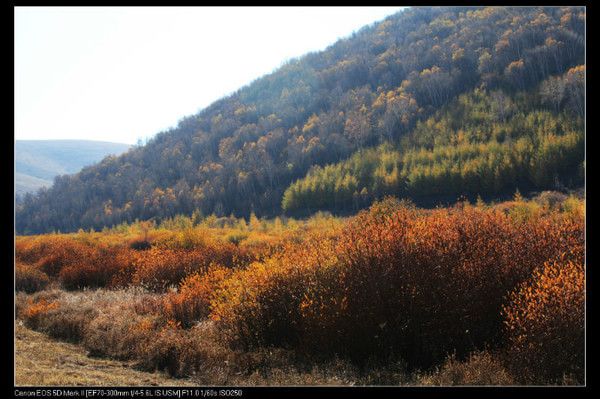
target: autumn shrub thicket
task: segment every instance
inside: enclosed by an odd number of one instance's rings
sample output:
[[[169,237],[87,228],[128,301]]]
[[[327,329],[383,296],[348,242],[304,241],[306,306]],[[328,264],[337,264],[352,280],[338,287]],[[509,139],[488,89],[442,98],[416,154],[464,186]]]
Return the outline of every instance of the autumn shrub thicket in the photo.
[[[118,359],[129,360],[138,358],[139,351],[144,347],[150,344],[155,337],[156,331],[165,321],[165,317],[160,313],[161,299],[146,293],[126,292],[121,292],[110,299],[110,293],[106,299],[101,297],[93,301],[102,309],[90,322],[82,339],[83,345],[89,350],[91,355],[102,356],[108,356]]]
[[[20,316],[28,327],[44,332],[56,338],[83,344],[93,355],[107,355],[117,358],[127,359],[135,356],[139,346],[147,342],[152,338],[154,330],[166,321],[160,312],[162,300],[137,288],[117,291],[107,290],[66,291],[56,290],[40,292],[20,300]]]
[[[117,276],[123,272],[127,264],[127,249],[105,244],[92,243],[79,240],[72,236],[49,235],[51,236],[24,237],[16,241],[16,258],[18,263],[22,262],[29,265],[53,279],[59,281],[64,288],[69,289],[91,288],[111,286],[118,281]]]
[[[70,290],[83,288],[120,287],[131,285],[140,285],[156,291],[163,291],[172,286],[176,287],[186,277],[193,274],[205,274],[211,264],[218,264],[228,268],[246,265],[258,257],[246,248],[238,246],[227,241],[220,241],[209,238],[202,238],[198,233],[170,234],[151,247],[142,251],[131,248],[127,241],[120,242],[115,238],[107,242],[90,242],[75,235],[55,236],[20,237],[16,243],[16,257],[19,264],[35,266],[31,267],[20,266],[18,272],[20,277],[36,278],[43,279],[43,275],[60,282],[63,287]]]
[[[186,277],[193,274],[205,274],[213,263],[231,268],[246,261],[245,257],[241,255],[236,246],[230,243],[222,243],[208,246],[194,247],[188,249],[182,248],[152,248],[147,251],[139,252],[134,255],[135,266],[131,282],[135,285],[142,285],[153,290],[163,291],[170,286],[176,286]]]
[[[57,277],[65,265],[81,263],[85,261],[90,250],[90,246],[66,236],[56,235],[51,235],[46,237],[42,236],[37,237],[31,240],[17,240],[16,247],[16,256],[17,260],[30,264],[35,264],[45,273],[51,277]]]
[[[520,199],[495,206],[458,204],[454,207],[426,210],[391,199],[379,202],[342,225],[327,219],[293,227],[293,221],[266,232],[255,222],[255,229],[238,228],[249,236],[236,241],[227,238],[234,230],[215,238],[208,228],[151,232],[152,247],[137,251],[118,235],[97,236],[88,235],[21,237],[17,239],[17,280],[20,291],[35,292],[56,281],[71,291],[49,290],[18,295],[17,314],[29,326],[58,338],[82,343],[92,354],[137,360],[144,369],[163,369],[178,377],[199,372],[217,373],[219,381],[230,381],[238,373],[270,369],[265,365],[280,358],[282,367],[341,362],[366,375],[363,382],[404,381],[408,374],[426,370],[422,382],[429,384],[535,382],[583,381],[584,319],[584,208],[579,200],[570,197],[558,205],[530,204]],[[120,288],[116,290],[76,291],[83,288]]]
[[[30,293],[42,290],[48,286],[49,282],[48,276],[43,272],[34,266],[26,264],[20,262],[16,262],[15,267],[15,290]]]
[[[110,287],[126,285],[131,280],[132,254],[133,251],[127,248],[118,248],[99,245],[87,248],[83,259],[70,263],[64,266],[59,273],[59,279],[63,287],[67,289]]]
[[[190,327],[194,322],[205,319],[209,316],[211,303],[213,297],[227,277],[232,273],[231,269],[225,268],[218,265],[212,265],[205,274],[196,274],[190,275],[182,280],[177,292],[171,292],[167,294],[164,300],[164,313],[170,319],[178,322],[185,327]]]
[[[166,294],[149,292],[138,287],[131,287],[126,289],[106,290],[64,291],[60,290],[44,291],[29,296],[19,295],[19,315],[28,327],[44,332],[56,338],[82,344],[92,356],[107,356],[118,359],[134,361],[138,367],[148,371],[160,370],[179,377],[203,373],[200,378],[207,383],[222,385],[235,379],[244,380],[244,374],[291,364],[289,357],[279,350],[260,350],[246,353],[233,350],[228,347],[215,323],[206,319],[188,328],[183,328],[180,322],[169,318],[164,312],[163,306]],[[218,274],[223,270],[216,267],[213,274]]]
[[[304,335],[302,311],[301,305],[308,290],[316,285],[322,269],[332,267],[336,259],[335,246],[336,238],[334,234],[314,232],[309,240],[297,245],[289,242],[282,251],[262,262],[255,262],[245,269],[236,270],[222,285],[213,298],[211,318],[220,321],[235,343],[246,349],[273,346],[292,348],[299,348]]]
[[[585,343],[585,276],[583,264],[563,257],[562,259],[549,261],[529,279],[523,283],[510,296],[510,302],[504,309],[506,328],[509,344],[508,358],[510,366],[529,383],[540,383],[549,382],[559,383],[566,378],[584,383]]]
[[[40,329],[40,323],[45,314],[49,312],[58,308],[58,304],[55,302],[47,301],[46,299],[42,299],[38,301],[29,300],[22,314],[24,318],[26,325],[31,328],[36,329]]]
[[[583,225],[579,219],[555,216],[541,217],[518,221],[503,212],[466,206],[428,211],[401,206],[392,212],[382,211],[382,204],[377,204],[351,221],[341,235],[328,240],[317,236],[297,249],[288,248],[280,255],[237,272],[225,283],[213,307],[212,317],[222,323],[242,347],[281,346],[316,356],[343,356],[363,364],[370,358],[380,359],[403,358],[413,367],[428,367],[440,362],[451,352],[462,358],[474,350],[502,345],[503,318],[501,311],[506,296],[543,264],[568,252],[572,262],[583,263]]]

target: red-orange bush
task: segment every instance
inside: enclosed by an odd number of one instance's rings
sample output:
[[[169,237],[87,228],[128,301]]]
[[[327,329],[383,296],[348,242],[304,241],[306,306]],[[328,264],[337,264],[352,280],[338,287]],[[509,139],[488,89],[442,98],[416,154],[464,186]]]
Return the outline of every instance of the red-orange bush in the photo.
[[[15,291],[24,291],[28,293],[31,293],[42,290],[48,285],[49,279],[47,275],[33,266],[17,261],[15,265]]]
[[[246,269],[237,270],[225,281],[217,292],[213,301],[211,317],[223,325],[236,343],[247,349],[262,346],[298,347],[303,334],[301,310],[300,305],[309,286],[314,285],[315,271],[317,267],[329,267],[335,260],[333,238],[316,233],[313,238],[299,246],[288,242],[281,252],[263,262],[255,262]]]
[[[546,262],[542,268],[534,273],[533,277],[521,285],[510,296],[510,304],[504,308],[506,331],[509,342],[508,357],[509,363],[519,374],[525,382],[536,383],[561,382],[564,377],[573,378],[580,383],[584,382],[585,333],[584,329],[585,293],[585,274],[583,264],[567,259],[573,256],[565,256],[564,259]]]
[[[51,277],[57,277],[64,266],[68,265],[77,264],[85,262],[89,255],[91,247],[87,245],[66,237],[48,237],[41,240],[39,250],[39,256],[37,260],[37,266],[43,271]]]
[[[15,242],[15,256],[18,261],[30,264],[36,263],[41,257],[49,251],[52,246],[50,242],[54,242],[63,241],[62,237],[51,235],[45,236],[17,236]]]
[[[164,300],[164,312],[167,318],[180,322],[185,328],[189,327],[195,322],[207,317],[210,313],[210,309],[211,301],[215,293],[226,278],[231,275],[233,270],[215,265],[210,267],[207,273],[203,274],[194,274],[187,277],[181,281],[178,291],[167,294]]]
[[[67,235],[47,235],[49,236],[19,237],[16,241],[16,257],[19,262],[33,264],[52,279],[57,278],[66,289],[74,289],[89,287],[122,287],[132,284],[145,286],[151,289],[160,291],[177,284],[186,276],[193,273],[205,273],[210,264],[215,263],[228,267],[246,265],[257,256],[245,248],[241,248],[231,243],[206,238],[195,245],[182,246],[179,242],[164,242],[145,251],[137,251],[130,248],[126,240],[119,242],[118,237],[106,236],[102,242],[82,241],[76,237]]]
[[[428,367],[440,361],[455,351],[459,358],[474,350],[502,345],[502,321],[501,308],[507,294],[531,275],[538,265],[570,249],[575,259],[583,256],[583,222],[557,218],[537,218],[518,223],[502,212],[466,207],[444,210],[422,211],[409,207],[390,208],[377,204],[370,211],[359,214],[332,244],[333,250],[328,250],[321,238],[315,238],[295,249],[287,248],[279,255],[235,274],[227,281],[213,310],[213,317],[223,322],[243,346],[292,346],[299,351],[330,356],[337,354],[353,358],[356,362],[364,362],[370,357],[384,359],[390,356],[405,358],[411,366]]]
[[[235,245],[228,243],[216,243],[198,247],[173,249],[154,247],[146,251],[138,252],[133,255],[135,259],[135,269],[132,276],[132,283],[136,285],[142,285],[154,290],[161,291],[170,286],[175,286],[188,275],[196,273],[205,274],[211,264],[218,264],[229,268],[235,266],[239,263],[245,263],[247,254],[242,254]]]
[[[192,338],[191,325],[209,315],[225,335],[245,349],[277,346],[292,349],[298,354],[330,358],[342,356],[363,364],[375,358],[382,362],[403,357],[411,367],[425,368],[437,364],[453,352],[459,362],[471,352],[487,348],[498,349],[510,342],[516,364],[534,370],[535,359],[548,347],[549,372],[543,378],[561,378],[560,373],[579,375],[575,359],[560,359],[559,342],[567,326],[576,325],[565,312],[577,313],[579,297],[563,295],[564,302],[552,302],[569,274],[553,277],[537,271],[543,264],[582,265],[584,256],[583,219],[577,214],[541,213],[517,219],[508,212],[462,205],[448,209],[424,210],[388,201],[379,203],[352,219],[342,231],[311,229],[287,236],[259,239],[257,247],[246,239],[237,244],[204,236],[209,233],[192,230],[177,235],[167,232],[146,251],[131,250],[126,239],[120,244],[112,236],[97,242],[67,236],[21,237],[17,239],[17,260],[33,263],[69,288],[141,285],[162,292],[172,285],[180,289],[136,304],[135,313],[155,318],[159,324],[169,320],[185,329],[166,330],[161,337],[166,343],[172,335]],[[155,332],[138,332],[136,323],[127,321],[107,330],[112,318],[105,316],[97,321],[98,332],[89,345],[99,351],[106,342],[115,342],[114,355],[137,357],[130,344],[138,336],[150,340]],[[97,305],[84,312],[74,312],[65,301],[59,309],[48,309],[42,330],[55,331],[67,325],[59,335],[81,337]],[[158,368],[179,368],[168,349],[156,348],[144,355]],[[546,337],[538,326],[546,322],[531,315],[551,315],[557,307],[557,324]],[[512,330],[526,333],[502,335],[505,317]],[[542,289],[529,280],[536,273],[533,281],[546,281]],[[511,301],[503,314],[501,309]]]
[[[135,285],[141,285],[153,290],[162,291],[166,290],[170,286],[177,285],[182,279],[191,274],[199,272],[205,272],[208,266],[204,254],[198,251],[188,250],[179,250],[152,248],[149,250],[135,254],[135,269],[132,276],[132,283]]]
[[[77,262],[66,264],[61,270],[59,274],[59,278],[63,287],[70,289],[92,288],[123,285],[127,278],[123,278],[129,273],[128,267],[131,261],[128,249],[117,248],[104,246],[96,246],[85,251],[85,258]]]

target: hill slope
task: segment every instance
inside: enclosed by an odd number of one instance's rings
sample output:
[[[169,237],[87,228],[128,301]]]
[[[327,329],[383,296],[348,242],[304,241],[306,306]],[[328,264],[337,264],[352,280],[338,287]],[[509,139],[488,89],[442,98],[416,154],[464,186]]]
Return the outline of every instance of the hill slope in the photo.
[[[387,143],[403,152],[409,147],[431,152],[439,139],[450,149],[459,144],[455,139],[463,129],[460,117],[446,129],[418,126],[444,107],[478,88],[486,93],[496,93],[514,103],[527,104],[525,119],[538,112],[549,113],[547,128],[540,133],[535,125],[525,146],[535,146],[527,159],[535,173],[537,164],[562,162],[548,151],[564,134],[553,121],[568,118],[572,138],[582,137],[579,120],[583,117],[585,26],[585,10],[580,7],[526,7],[510,8],[442,7],[408,9],[370,26],[320,52],[306,55],[218,101],[197,114],[182,119],[176,128],[160,133],[144,147],[134,149],[119,157],[111,157],[72,176],[62,176],[48,192],[26,198],[17,211],[17,232],[29,233],[105,226],[134,219],[161,218],[200,209],[204,214],[273,215],[282,212],[281,203],[286,188],[314,167],[343,161],[357,151]],[[493,138],[498,144],[520,138],[499,132],[482,132],[470,127],[464,143],[488,145]],[[538,180],[532,187],[543,188],[561,178],[574,183],[579,168],[568,173]],[[504,101],[496,102],[493,114],[505,119]],[[478,104],[471,104],[469,110],[473,123],[477,122]],[[432,192],[434,196],[455,195],[441,188]],[[440,166],[456,161],[461,157],[447,157]],[[473,164],[469,174],[480,174],[477,164]],[[551,156],[546,161],[535,163],[545,154]],[[486,195],[488,189],[482,186],[476,191]],[[581,164],[582,157],[576,154],[575,164]],[[509,127],[489,124],[493,129]],[[402,144],[411,135],[408,147]],[[545,145],[539,139],[547,136]]]
[[[119,155],[126,151],[131,146],[127,144],[99,141],[81,140],[15,140],[15,190],[17,194],[23,194],[27,192],[33,192],[44,186],[48,187],[52,185],[52,181],[55,176],[79,172],[85,166],[92,165],[108,155]]]
[[[555,113],[537,104],[540,100],[534,91],[527,96],[510,97],[501,92],[477,89],[462,95],[424,121],[419,121],[413,131],[396,146],[387,144],[357,152],[348,159],[335,164],[312,168],[306,176],[290,185],[284,193],[282,207],[287,212],[297,213],[308,210],[355,211],[386,195],[409,198],[422,204],[434,205],[436,201],[456,201],[460,196],[496,198],[513,193],[517,190],[527,191],[550,188],[560,190],[565,188],[582,186],[584,178],[584,120],[571,112]],[[561,79],[567,82],[583,71],[574,67]],[[570,87],[574,92],[583,87]]]

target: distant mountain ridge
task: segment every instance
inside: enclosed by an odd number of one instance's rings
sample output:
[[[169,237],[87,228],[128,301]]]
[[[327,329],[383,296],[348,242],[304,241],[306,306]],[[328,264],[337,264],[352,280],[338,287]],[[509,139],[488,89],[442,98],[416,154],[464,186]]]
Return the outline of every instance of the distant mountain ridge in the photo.
[[[55,176],[66,174],[78,173],[83,167],[91,165],[101,160],[108,155],[119,155],[127,151],[132,146],[128,144],[101,141],[85,140],[16,140],[15,145],[15,194],[22,194],[36,191],[43,186],[50,187]]]

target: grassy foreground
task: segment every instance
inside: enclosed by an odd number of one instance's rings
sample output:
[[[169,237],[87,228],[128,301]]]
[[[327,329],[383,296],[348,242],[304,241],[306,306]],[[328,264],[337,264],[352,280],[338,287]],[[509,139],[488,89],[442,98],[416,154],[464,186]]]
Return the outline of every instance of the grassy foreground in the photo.
[[[223,376],[198,376],[183,378],[172,378],[167,373],[139,371],[134,361],[120,361],[103,358],[91,357],[84,346],[54,340],[42,333],[34,331],[24,326],[22,322],[15,322],[15,386],[160,386],[229,385],[245,386],[312,385],[350,386],[357,385],[376,385],[380,383],[410,386],[473,384],[480,385],[509,385],[514,383],[513,379],[489,353],[474,354],[467,362],[458,362],[454,359],[448,359],[442,368],[430,374],[405,374],[401,369],[393,370],[374,370],[366,375],[361,375],[350,366],[341,362],[334,363],[325,369],[316,368],[309,372],[300,372],[292,368],[283,369],[275,367],[248,375],[237,374],[223,380]]]
[[[132,362],[128,362],[88,357],[86,349],[78,345],[52,340],[46,335],[27,328],[20,322],[15,322],[15,385],[20,386],[184,386],[193,384],[187,379],[174,379],[163,373],[158,372],[154,373],[139,371],[132,368]]]

